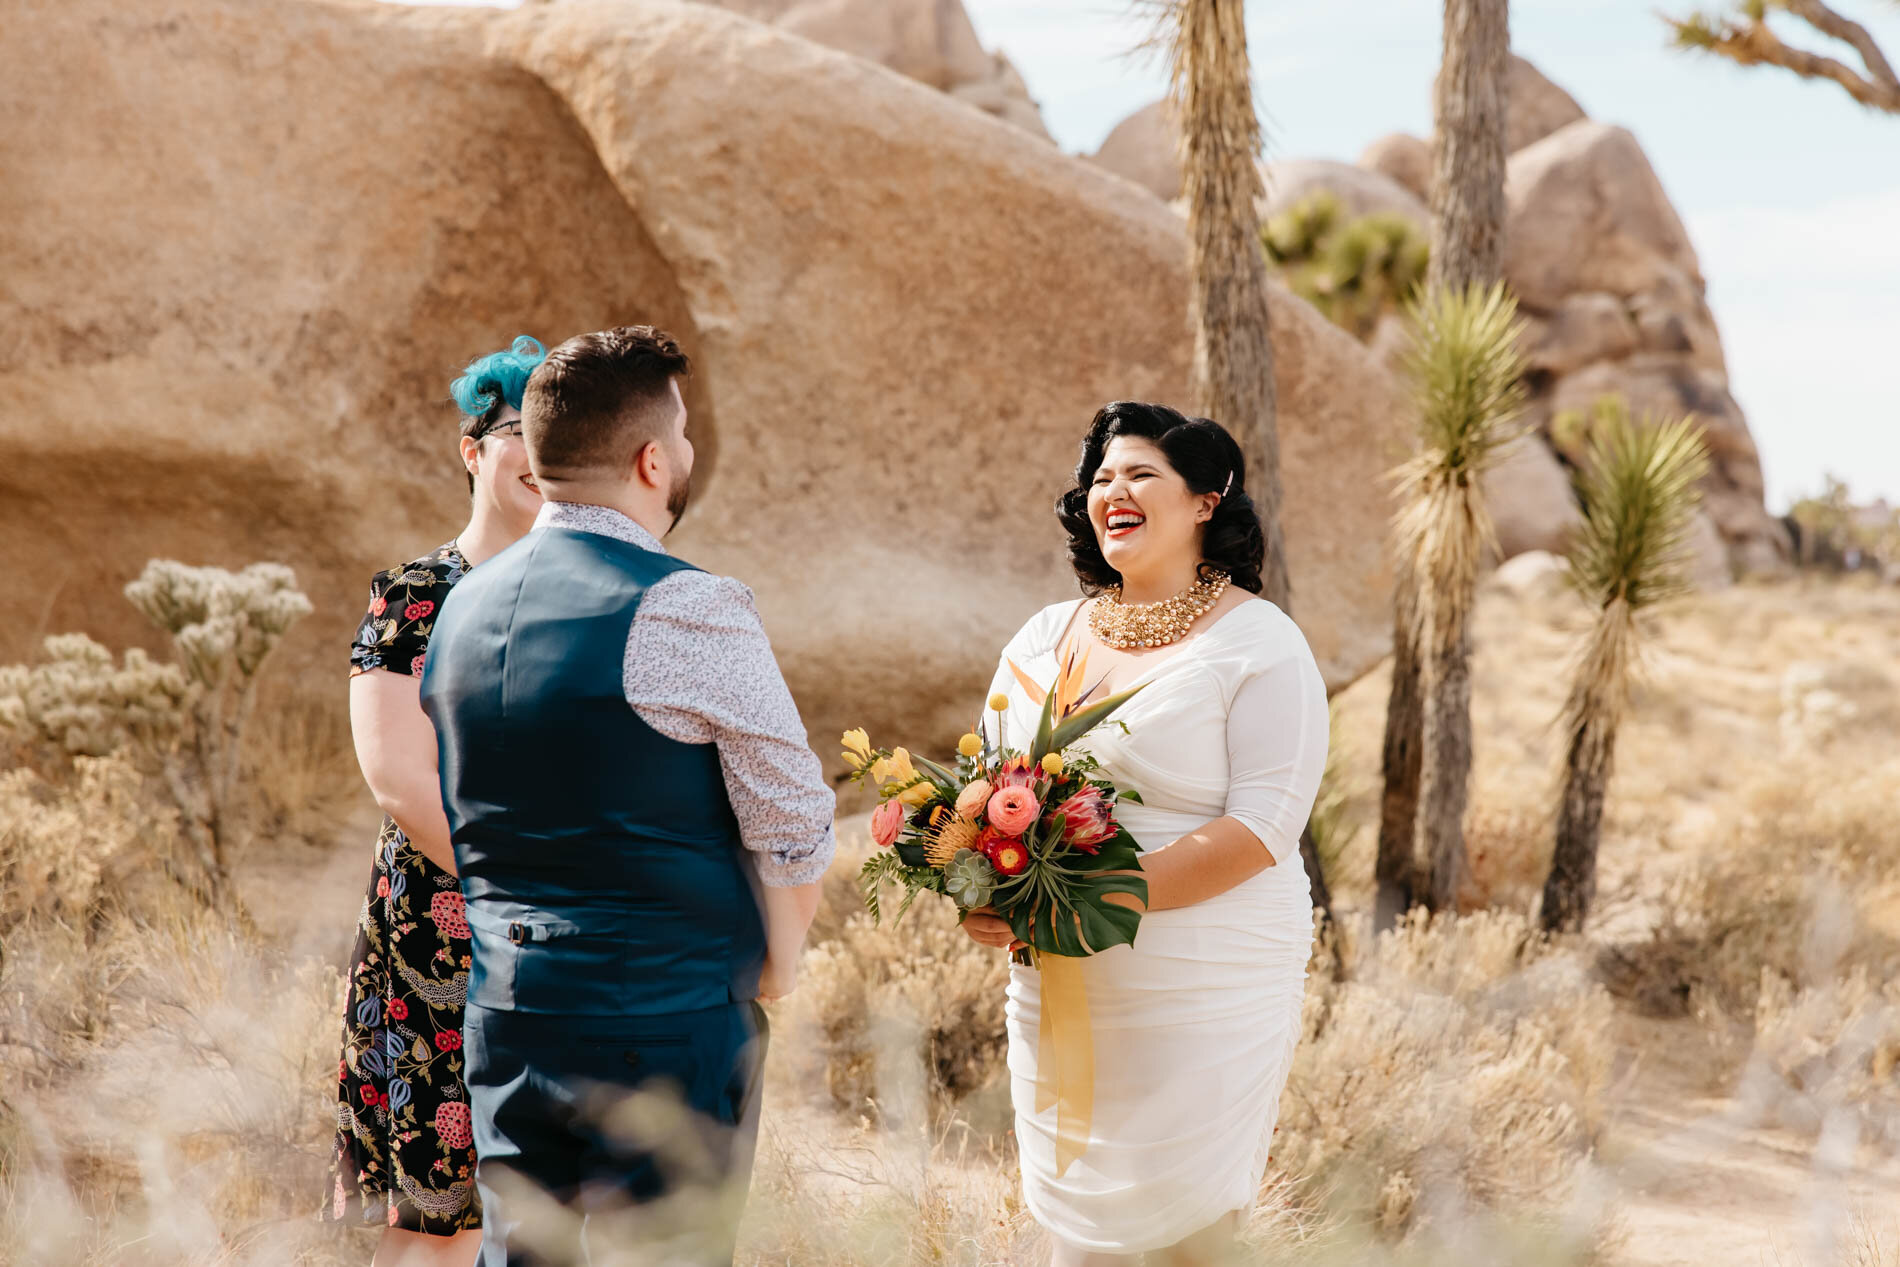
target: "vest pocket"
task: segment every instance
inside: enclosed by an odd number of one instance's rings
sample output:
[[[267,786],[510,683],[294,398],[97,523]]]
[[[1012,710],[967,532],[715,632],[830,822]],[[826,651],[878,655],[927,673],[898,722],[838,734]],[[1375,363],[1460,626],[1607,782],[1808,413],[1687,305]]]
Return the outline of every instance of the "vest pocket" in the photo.
[[[470,979],[468,1001],[475,1006],[502,1011],[518,1010],[524,985],[531,987],[535,973],[530,965],[524,973],[524,958],[547,956],[547,942],[580,934],[578,924],[539,915],[524,915],[515,919],[505,919],[470,905],[465,911],[473,936],[473,968]]]

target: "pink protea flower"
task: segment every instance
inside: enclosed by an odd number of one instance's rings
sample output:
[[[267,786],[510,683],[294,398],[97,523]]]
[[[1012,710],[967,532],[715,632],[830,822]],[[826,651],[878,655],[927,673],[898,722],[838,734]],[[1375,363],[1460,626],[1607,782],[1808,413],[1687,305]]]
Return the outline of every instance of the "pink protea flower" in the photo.
[[[1102,845],[1116,834],[1117,827],[1112,818],[1110,803],[1099,788],[1089,784],[1057,806],[1055,812],[1066,817],[1065,843],[1082,852],[1093,854],[1098,853]]]
[[[1033,793],[1026,787],[1004,786],[994,793],[987,805],[987,816],[991,825],[1008,836],[1018,837],[1035,824],[1041,813],[1041,806]]]
[[[901,832],[906,816],[905,806],[897,799],[884,801],[873,813],[870,822],[870,828],[873,839],[878,847],[890,847]]]
[[[448,890],[435,893],[431,899],[430,916],[443,934],[453,938],[468,939],[472,934],[466,919],[465,897],[458,891]]]
[[[445,1145],[454,1148],[466,1148],[472,1146],[472,1134],[470,1126],[470,1112],[468,1104],[458,1101],[445,1101],[437,1107],[433,1122],[433,1126]]]
[[[965,787],[958,796],[955,805],[955,811],[960,817],[974,821],[986,806],[995,789],[987,779],[978,779]]]
[[[1041,775],[1041,769],[1026,757],[1018,757],[1012,759],[1001,768],[995,781],[996,788],[1010,787],[1033,788]]]

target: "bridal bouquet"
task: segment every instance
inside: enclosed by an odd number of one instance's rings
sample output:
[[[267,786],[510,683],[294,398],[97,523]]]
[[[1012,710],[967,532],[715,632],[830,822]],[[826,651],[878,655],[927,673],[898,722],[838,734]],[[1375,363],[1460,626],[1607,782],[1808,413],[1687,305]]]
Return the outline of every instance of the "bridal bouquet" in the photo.
[[[864,865],[859,880],[868,911],[879,922],[881,885],[894,880],[905,892],[894,919],[900,919],[921,892],[945,895],[957,904],[960,919],[974,908],[990,907],[1008,921],[1019,942],[1018,963],[1037,963],[1040,956],[1083,957],[1135,939],[1140,912],[1110,899],[1116,893],[1147,900],[1135,841],[1114,818],[1118,802],[1141,803],[1139,794],[1102,778],[1094,757],[1069,748],[1114,714],[1140,687],[1084,708],[1080,704],[1086,659],[1071,652],[1063,658],[1056,683],[1046,692],[1012,663],[1017,679],[1043,704],[1039,725],[1021,748],[1009,746],[1004,721],[1008,698],[998,693],[988,703],[997,715],[993,743],[975,732],[962,737],[954,766],[940,765],[903,749],[876,749],[861,728],[843,735],[844,755],[854,781],[876,783],[881,798],[870,825],[878,849]]]

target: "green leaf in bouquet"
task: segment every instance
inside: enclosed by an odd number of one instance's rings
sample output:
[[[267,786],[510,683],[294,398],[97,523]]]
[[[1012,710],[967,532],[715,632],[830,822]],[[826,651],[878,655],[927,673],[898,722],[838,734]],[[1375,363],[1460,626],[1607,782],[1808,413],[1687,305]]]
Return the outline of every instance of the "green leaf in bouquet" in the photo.
[[[1016,938],[1042,952],[1081,958],[1119,944],[1134,943],[1142,912],[1106,900],[1112,894],[1130,894],[1146,905],[1148,882],[1139,873],[1139,861],[1131,844],[1089,859],[1087,871],[1050,863],[1037,864],[998,896],[998,905],[1004,908]]]
[[[858,879],[861,895],[867,911],[873,918],[874,926],[881,923],[881,885],[888,880],[898,880],[901,876],[901,862],[889,851],[879,851],[868,857],[860,870]]]
[[[962,786],[962,781],[955,775],[937,763],[912,752],[911,757],[914,766],[927,776],[947,798],[954,800],[955,796]]]
[[[899,840],[890,851],[904,867],[923,868],[929,865],[925,845],[922,840]]]
[[[1145,805],[1145,802],[1139,792],[1132,789],[1122,789],[1117,792],[1116,799],[1137,805]]]
[[[1048,747],[1039,747],[1035,755],[1038,760],[1046,751],[1062,751],[1080,739],[1111,716],[1114,712],[1146,687],[1149,683],[1142,683],[1126,691],[1118,693],[1077,712],[1065,720],[1048,735]],[[1044,736],[1039,733],[1038,744],[1042,744]]]
[[[1036,735],[1029,754],[1031,762],[1038,762],[1051,751],[1059,751],[1060,746],[1054,742],[1056,701],[1055,692],[1051,691],[1045,697]]]

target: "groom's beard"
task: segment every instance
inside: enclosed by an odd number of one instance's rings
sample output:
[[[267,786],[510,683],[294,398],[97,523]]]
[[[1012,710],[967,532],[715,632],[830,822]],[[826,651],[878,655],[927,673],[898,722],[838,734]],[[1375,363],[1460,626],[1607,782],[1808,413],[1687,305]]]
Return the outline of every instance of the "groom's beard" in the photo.
[[[671,520],[668,533],[675,529],[688,508],[691,500],[691,477],[690,472],[677,479],[669,492],[666,508]]]

